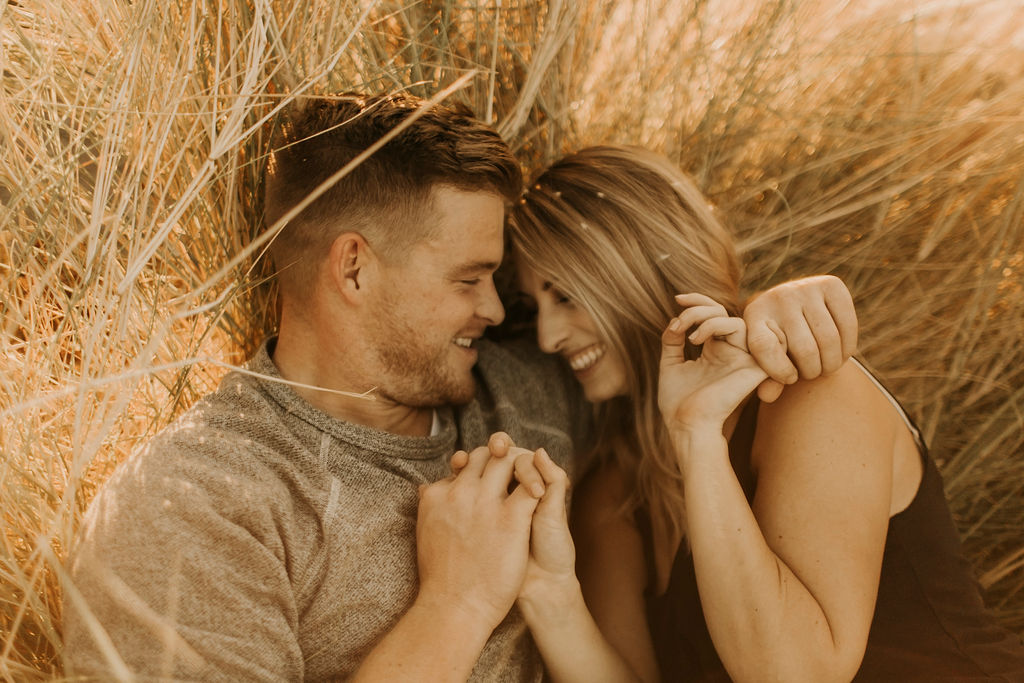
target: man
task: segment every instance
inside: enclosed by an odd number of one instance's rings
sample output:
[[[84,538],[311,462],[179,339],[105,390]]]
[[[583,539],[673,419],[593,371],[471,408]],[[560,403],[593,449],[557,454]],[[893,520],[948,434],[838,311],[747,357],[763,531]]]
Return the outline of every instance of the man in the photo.
[[[412,679],[540,680],[542,666],[519,612],[512,607],[525,571],[531,517],[544,488],[522,459],[488,457],[507,448],[500,431],[530,449],[542,448],[563,468],[585,447],[589,411],[566,367],[527,344],[499,346],[481,337],[505,315],[491,279],[502,259],[504,207],[521,191],[519,166],[498,134],[460,109],[437,105],[290,221],[273,245],[282,300],[279,336],[262,347],[247,366],[258,378],[236,372],[116,472],[93,503],[68,566],[72,582],[66,603],[65,650],[69,672],[104,676],[121,673],[192,680]],[[409,96],[313,100],[284,119],[268,168],[266,207],[268,225],[276,221],[334,173],[424,104]],[[809,347],[797,362],[810,377],[842,355],[833,319],[812,334],[801,310],[832,311],[841,329],[854,319],[847,292],[813,284],[761,297],[762,325]],[[489,443],[471,451],[462,477],[429,506],[417,532],[418,488],[448,476],[451,454]],[[784,361],[775,377],[794,381],[796,371]]]

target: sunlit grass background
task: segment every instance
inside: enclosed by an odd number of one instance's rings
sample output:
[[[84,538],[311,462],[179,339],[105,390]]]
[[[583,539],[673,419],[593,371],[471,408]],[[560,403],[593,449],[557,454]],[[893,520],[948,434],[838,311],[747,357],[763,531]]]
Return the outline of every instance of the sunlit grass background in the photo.
[[[934,2],[906,0],[653,0],[372,2],[368,0],[10,0],[0,8],[0,413],[0,678],[44,681],[60,676],[62,561],[81,513],[114,466],[241,362],[273,325],[273,293],[258,257],[267,235],[259,212],[268,117],[298,95],[346,90],[411,91],[428,97],[468,75],[450,99],[464,101],[506,135],[530,173],[570,148],[609,140],[661,149],[693,174],[736,228],[746,252],[751,290],[796,275],[830,271],[843,277],[854,292],[862,324],[862,354],[917,417],[946,479],[948,497],[990,605],[1007,626],[1024,634],[1024,5],[1017,0]]]

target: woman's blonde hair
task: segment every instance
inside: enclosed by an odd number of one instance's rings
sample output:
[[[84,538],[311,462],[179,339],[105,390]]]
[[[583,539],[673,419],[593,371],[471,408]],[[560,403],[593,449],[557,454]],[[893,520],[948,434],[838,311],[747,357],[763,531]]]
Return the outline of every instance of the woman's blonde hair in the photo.
[[[626,395],[597,405],[598,451],[605,457],[613,457],[624,474],[635,478],[630,508],[646,507],[655,523],[665,523],[672,532],[681,533],[685,525],[680,475],[657,404],[657,386],[661,347],[660,338],[669,320],[680,311],[673,295],[688,292],[704,293],[724,305],[731,315],[739,313],[739,263],[733,240],[693,181],[662,155],[634,147],[603,146],[586,148],[554,164],[534,181],[510,214],[509,228],[516,257],[589,313],[603,339],[624,360],[629,384]]]

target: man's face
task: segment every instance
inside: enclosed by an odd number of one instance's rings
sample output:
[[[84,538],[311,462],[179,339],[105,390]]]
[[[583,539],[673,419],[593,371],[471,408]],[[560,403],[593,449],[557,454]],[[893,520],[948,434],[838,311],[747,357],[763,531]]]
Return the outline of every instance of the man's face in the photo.
[[[470,370],[477,360],[475,345],[487,326],[499,324],[505,315],[491,277],[502,260],[504,205],[500,196],[484,191],[468,192],[438,185],[432,192],[433,209],[427,220],[433,221],[432,237],[418,243],[394,263],[382,266],[381,286],[376,293],[375,314],[368,327],[374,351],[379,395],[403,405],[421,407],[466,403],[473,397],[475,386]]]

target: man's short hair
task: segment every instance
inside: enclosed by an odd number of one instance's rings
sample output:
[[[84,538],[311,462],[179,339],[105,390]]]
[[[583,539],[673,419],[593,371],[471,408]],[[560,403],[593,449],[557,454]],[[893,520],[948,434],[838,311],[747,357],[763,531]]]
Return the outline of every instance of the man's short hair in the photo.
[[[495,130],[474,118],[467,106],[437,104],[347,175],[290,221],[269,247],[283,291],[306,296],[334,239],[343,232],[359,232],[384,259],[396,259],[414,243],[429,238],[432,188],[442,185],[465,191],[489,191],[512,203],[521,193],[522,175],[517,159]],[[266,182],[265,221],[269,227],[333,174],[426,103],[423,99],[407,94],[371,96],[348,94],[337,97],[303,98],[283,114],[272,142]]]

